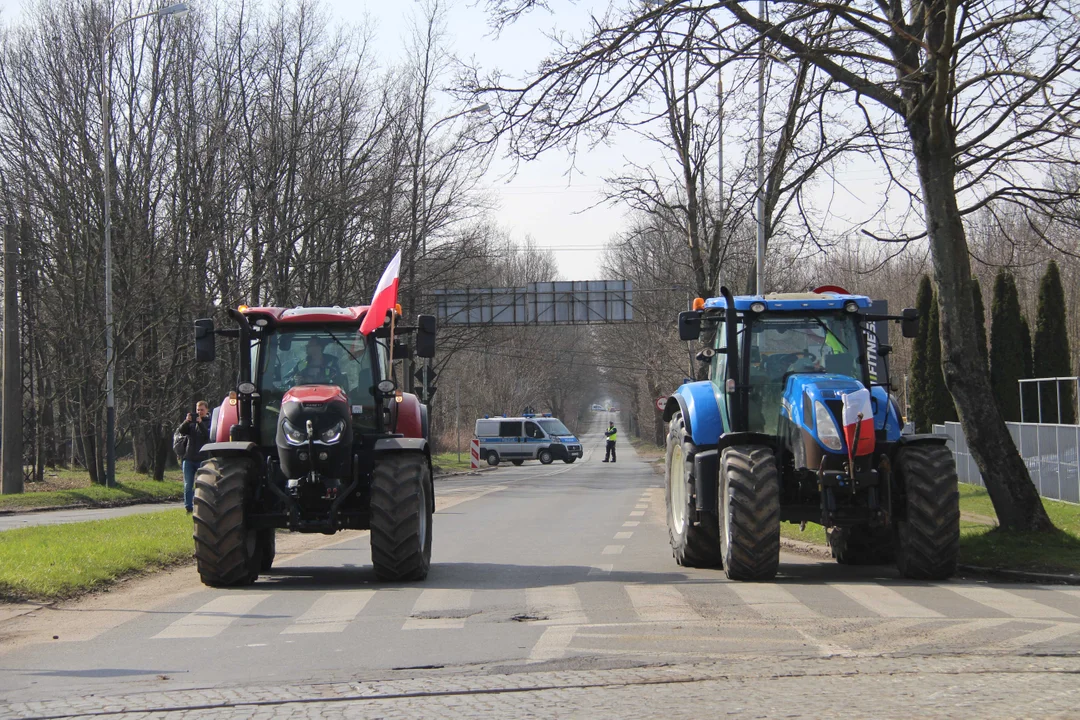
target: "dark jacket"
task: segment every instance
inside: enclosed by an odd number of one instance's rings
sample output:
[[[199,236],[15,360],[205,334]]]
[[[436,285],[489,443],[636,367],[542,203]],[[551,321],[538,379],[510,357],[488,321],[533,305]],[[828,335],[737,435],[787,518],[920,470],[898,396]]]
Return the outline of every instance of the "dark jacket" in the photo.
[[[185,421],[178,427],[177,432],[187,437],[188,441],[183,460],[192,461],[200,461],[202,457],[202,447],[209,442],[211,421],[209,416],[202,419],[197,419],[189,423]]]

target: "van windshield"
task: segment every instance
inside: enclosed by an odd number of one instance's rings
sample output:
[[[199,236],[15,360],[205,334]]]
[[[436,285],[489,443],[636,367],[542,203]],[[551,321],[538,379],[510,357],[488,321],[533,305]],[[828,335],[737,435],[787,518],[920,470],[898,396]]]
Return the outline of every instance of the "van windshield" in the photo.
[[[538,419],[536,422],[550,435],[559,436],[572,435],[571,431],[558,419],[549,418],[547,419]]]

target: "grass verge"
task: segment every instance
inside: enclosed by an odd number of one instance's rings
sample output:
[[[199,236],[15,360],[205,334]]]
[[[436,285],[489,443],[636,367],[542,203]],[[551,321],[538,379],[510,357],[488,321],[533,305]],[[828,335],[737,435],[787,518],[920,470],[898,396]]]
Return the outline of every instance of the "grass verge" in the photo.
[[[1080,573],[1080,506],[1046,499],[1042,503],[1058,529],[1051,533],[1009,532],[984,523],[962,520],[960,558],[962,564],[993,568],[1037,572],[1057,572]],[[969,516],[978,516],[996,520],[996,512],[985,488],[961,483],[959,487],[961,512]],[[824,528],[810,522],[802,533],[797,525],[782,522],[781,536],[819,545],[827,545]]]
[[[112,488],[108,488],[98,485],[62,490],[31,492],[15,495],[0,495],[0,511],[41,509],[77,505],[92,507],[106,507],[138,503],[161,502],[183,499],[183,483],[172,480],[161,481],[129,479]]]
[[[124,577],[175,564],[191,557],[193,552],[192,521],[182,509],[105,520],[16,529],[0,533],[0,598],[7,600],[57,600],[81,594],[109,585]]]
[[[435,472],[455,472],[471,470],[471,457],[469,451],[465,451],[460,454],[460,461],[458,452],[439,453],[432,456],[432,462]]]
[[[653,460],[664,457],[666,452],[665,448],[656,446],[654,442],[643,438],[631,437],[630,442],[638,455],[644,459]]]

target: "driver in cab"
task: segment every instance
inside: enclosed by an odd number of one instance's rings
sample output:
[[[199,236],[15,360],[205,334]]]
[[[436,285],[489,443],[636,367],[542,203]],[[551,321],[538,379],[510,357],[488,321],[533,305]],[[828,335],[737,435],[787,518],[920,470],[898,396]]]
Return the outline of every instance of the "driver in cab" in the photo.
[[[305,359],[300,362],[292,373],[294,385],[313,385],[317,384],[330,385],[341,385],[342,374],[336,358],[325,353],[325,342],[319,338],[310,338],[307,343],[305,350]]]

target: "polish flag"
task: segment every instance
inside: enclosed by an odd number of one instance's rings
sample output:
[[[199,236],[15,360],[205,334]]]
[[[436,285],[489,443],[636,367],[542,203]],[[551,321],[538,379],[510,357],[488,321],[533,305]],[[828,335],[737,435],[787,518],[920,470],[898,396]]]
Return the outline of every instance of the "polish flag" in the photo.
[[[395,307],[397,300],[401,254],[400,249],[385,269],[378,283],[368,310],[361,324],[360,333],[366,336],[385,322],[386,313]]]
[[[875,446],[875,430],[870,391],[865,388],[843,395],[843,429],[850,456],[860,456],[873,453]],[[854,447],[856,431],[858,427],[858,446]]]

